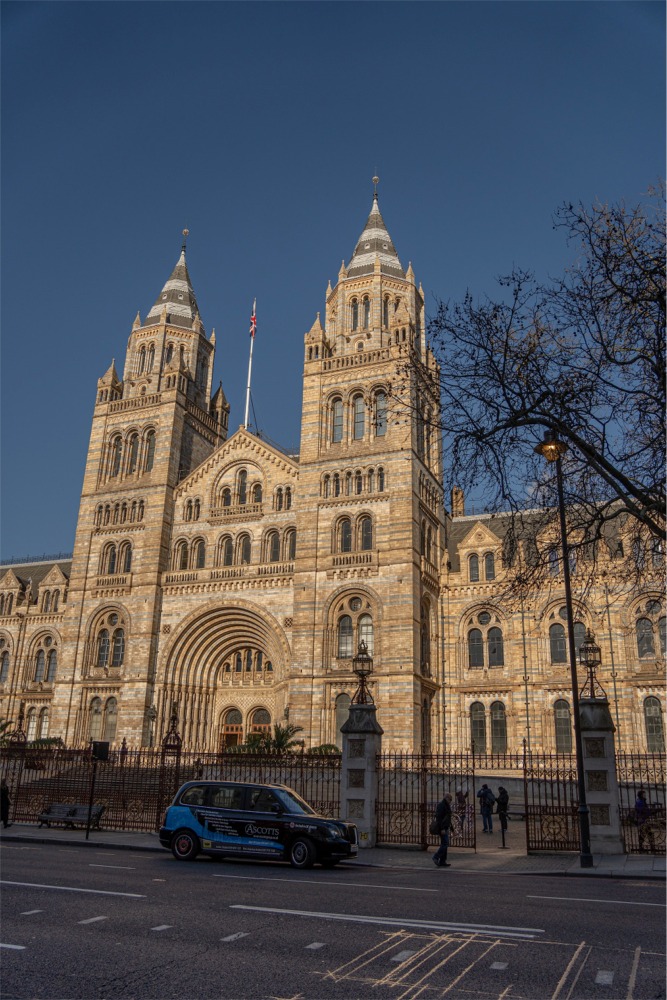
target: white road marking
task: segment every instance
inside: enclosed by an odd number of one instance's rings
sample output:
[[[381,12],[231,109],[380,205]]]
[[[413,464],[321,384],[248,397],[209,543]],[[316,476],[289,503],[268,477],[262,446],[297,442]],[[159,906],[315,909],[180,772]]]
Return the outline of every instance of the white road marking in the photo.
[[[400,963],[417,953],[413,950],[403,950],[391,958],[391,962]]]
[[[667,904],[663,903],[653,903],[621,900],[603,899],[584,897],[567,897],[555,896],[527,895],[528,898],[570,901],[578,901],[594,903],[606,903],[618,905],[646,906],[653,907],[660,907],[664,908]]]
[[[25,946],[16,945],[12,944],[4,943],[0,943],[0,948],[15,950],[25,950]]]
[[[324,942],[314,942],[306,946],[305,945],[306,950],[317,950],[326,946]]]
[[[91,924],[97,922],[103,921],[109,918],[106,916],[97,916],[93,917],[77,922],[81,925]]]
[[[125,870],[137,870],[133,867],[129,866],[108,865],[93,863],[89,863],[89,867],[97,867],[114,869]]]
[[[153,878],[152,881],[157,882],[166,882],[166,879],[158,878]]]
[[[595,979],[595,984],[602,985],[606,985],[610,986],[613,984],[614,976],[614,972],[606,970],[600,970],[597,975]]]
[[[75,887],[28,883],[5,880],[0,880],[0,885],[11,885],[23,887],[47,889],[62,891],[66,891],[124,897],[137,898],[147,898],[144,894],[127,893],[114,891],[99,890]]]
[[[38,913],[44,912],[43,910],[39,909],[34,909],[32,910],[27,911],[23,911],[19,914],[22,915],[30,915]]]
[[[543,929],[511,927],[477,924],[469,924],[383,917],[316,911],[308,911],[235,904],[231,904],[229,908],[258,912],[302,916],[318,919],[323,919],[425,929],[430,929],[442,932],[458,932],[503,938],[531,940],[537,935],[545,933]]]
[[[325,884],[330,887],[342,886],[345,887],[364,887],[385,889],[389,889],[393,891],[407,891],[437,893],[439,889],[431,889],[407,887],[402,886],[355,882],[351,883],[334,881],[327,879],[305,879],[277,877],[245,876],[215,873],[211,877],[230,879],[244,880],[275,881],[296,883],[301,885],[318,884]]]
[[[168,929],[169,929],[174,925],[159,925],[152,928],[150,929],[153,931],[157,932],[162,931]]]
[[[249,936],[249,932],[238,932],[228,936],[221,939],[222,942],[232,942],[240,939],[246,936]]]
[[[491,964],[490,968],[493,970],[501,971],[506,969],[508,966],[508,962],[495,962]]]
[[[636,947],[633,959],[633,963],[627,989],[627,996],[626,1000],[633,1000],[633,996],[636,978],[641,952],[641,947]]]

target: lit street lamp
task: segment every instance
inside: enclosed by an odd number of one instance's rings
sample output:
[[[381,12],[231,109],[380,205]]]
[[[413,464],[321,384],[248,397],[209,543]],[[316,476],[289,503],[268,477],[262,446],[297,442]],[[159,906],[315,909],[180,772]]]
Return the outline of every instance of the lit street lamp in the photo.
[[[369,655],[367,645],[362,639],[358,646],[358,651],[352,662],[352,669],[359,679],[359,683],[352,699],[352,704],[374,704],[374,701],[367,687],[367,679],[373,671],[373,658]]]
[[[580,837],[580,866],[584,868],[593,867],[593,858],[591,853],[589,811],[587,806],[579,705],[579,696],[573,610],[571,588],[569,554],[566,527],[566,519],[561,458],[567,449],[567,445],[556,438],[553,432],[545,432],[544,439],[534,450],[550,463],[555,463],[557,482],[565,596],[568,632],[568,641],[573,709],[579,805],[578,810]]]

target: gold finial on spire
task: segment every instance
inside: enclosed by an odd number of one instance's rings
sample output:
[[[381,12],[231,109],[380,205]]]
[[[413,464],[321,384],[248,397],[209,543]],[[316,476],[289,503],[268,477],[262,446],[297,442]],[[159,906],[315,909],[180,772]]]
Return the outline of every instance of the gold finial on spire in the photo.
[[[377,198],[377,186],[379,182],[380,178],[377,175],[373,176],[372,181],[374,185],[374,198]]]
[[[187,239],[187,238],[189,234],[189,230],[187,228],[183,229],[182,234],[184,238],[182,246],[182,250],[184,253],[186,249]]]

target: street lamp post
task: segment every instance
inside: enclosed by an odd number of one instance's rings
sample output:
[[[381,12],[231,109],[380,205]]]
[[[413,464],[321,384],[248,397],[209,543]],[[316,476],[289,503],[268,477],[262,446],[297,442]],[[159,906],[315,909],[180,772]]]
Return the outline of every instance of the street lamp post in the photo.
[[[358,646],[358,651],[352,662],[352,668],[359,681],[358,686],[352,698],[352,704],[374,704],[374,701],[367,686],[367,679],[373,671],[373,658],[369,655],[367,645],[362,639]]]
[[[579,806],[578,811],[580,838],[580,867],[585,868],[594,866],[591,852],[589,810],[587,805],[579,704],[579,696],[573,610],[565,507],[561,458],[567,449],[567,445],[556,438],[555,434],[546,432],[543,441],[534,449],[550,463],[555,463],[557,483],[565,597],[568,632],[568,641],[573,708]]]

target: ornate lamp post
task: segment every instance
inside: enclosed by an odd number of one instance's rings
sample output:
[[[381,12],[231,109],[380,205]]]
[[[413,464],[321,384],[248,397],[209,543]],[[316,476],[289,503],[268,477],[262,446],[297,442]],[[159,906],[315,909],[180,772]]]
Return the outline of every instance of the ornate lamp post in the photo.
[[[571,586],[569,556],[566,526],[566,518],[561,460],[568,446],[557,438],[553,432],[546,432],[543,441],[534,449],[550,463],[555,463],[557,482],[566,610],[573,710],[579,805],[578,811],[580,835],[580,867],[585,868],[594,866],[591,852],[589,810],[586,798],[586,793],[579,705],[579,693]]]
[[[367,687],[367,679],[373,671],[373,658],[369,655],[367,645],[362,639],[358,646],[358,650],[356,655],[352,661],[352,669],[359,679],[359,683],[352,699],[352,704],[374,704],[374,701]]]
[[[595,642],[595,636],[591,629],[588,629],[584,642],[580,645],[579,652],[580,664],[588,671],[588,676],[580,693],[580,697],[593,699],[601,697],[606,699],[606,693],[597,679],[596,670],[601,662],[601,649]]]

